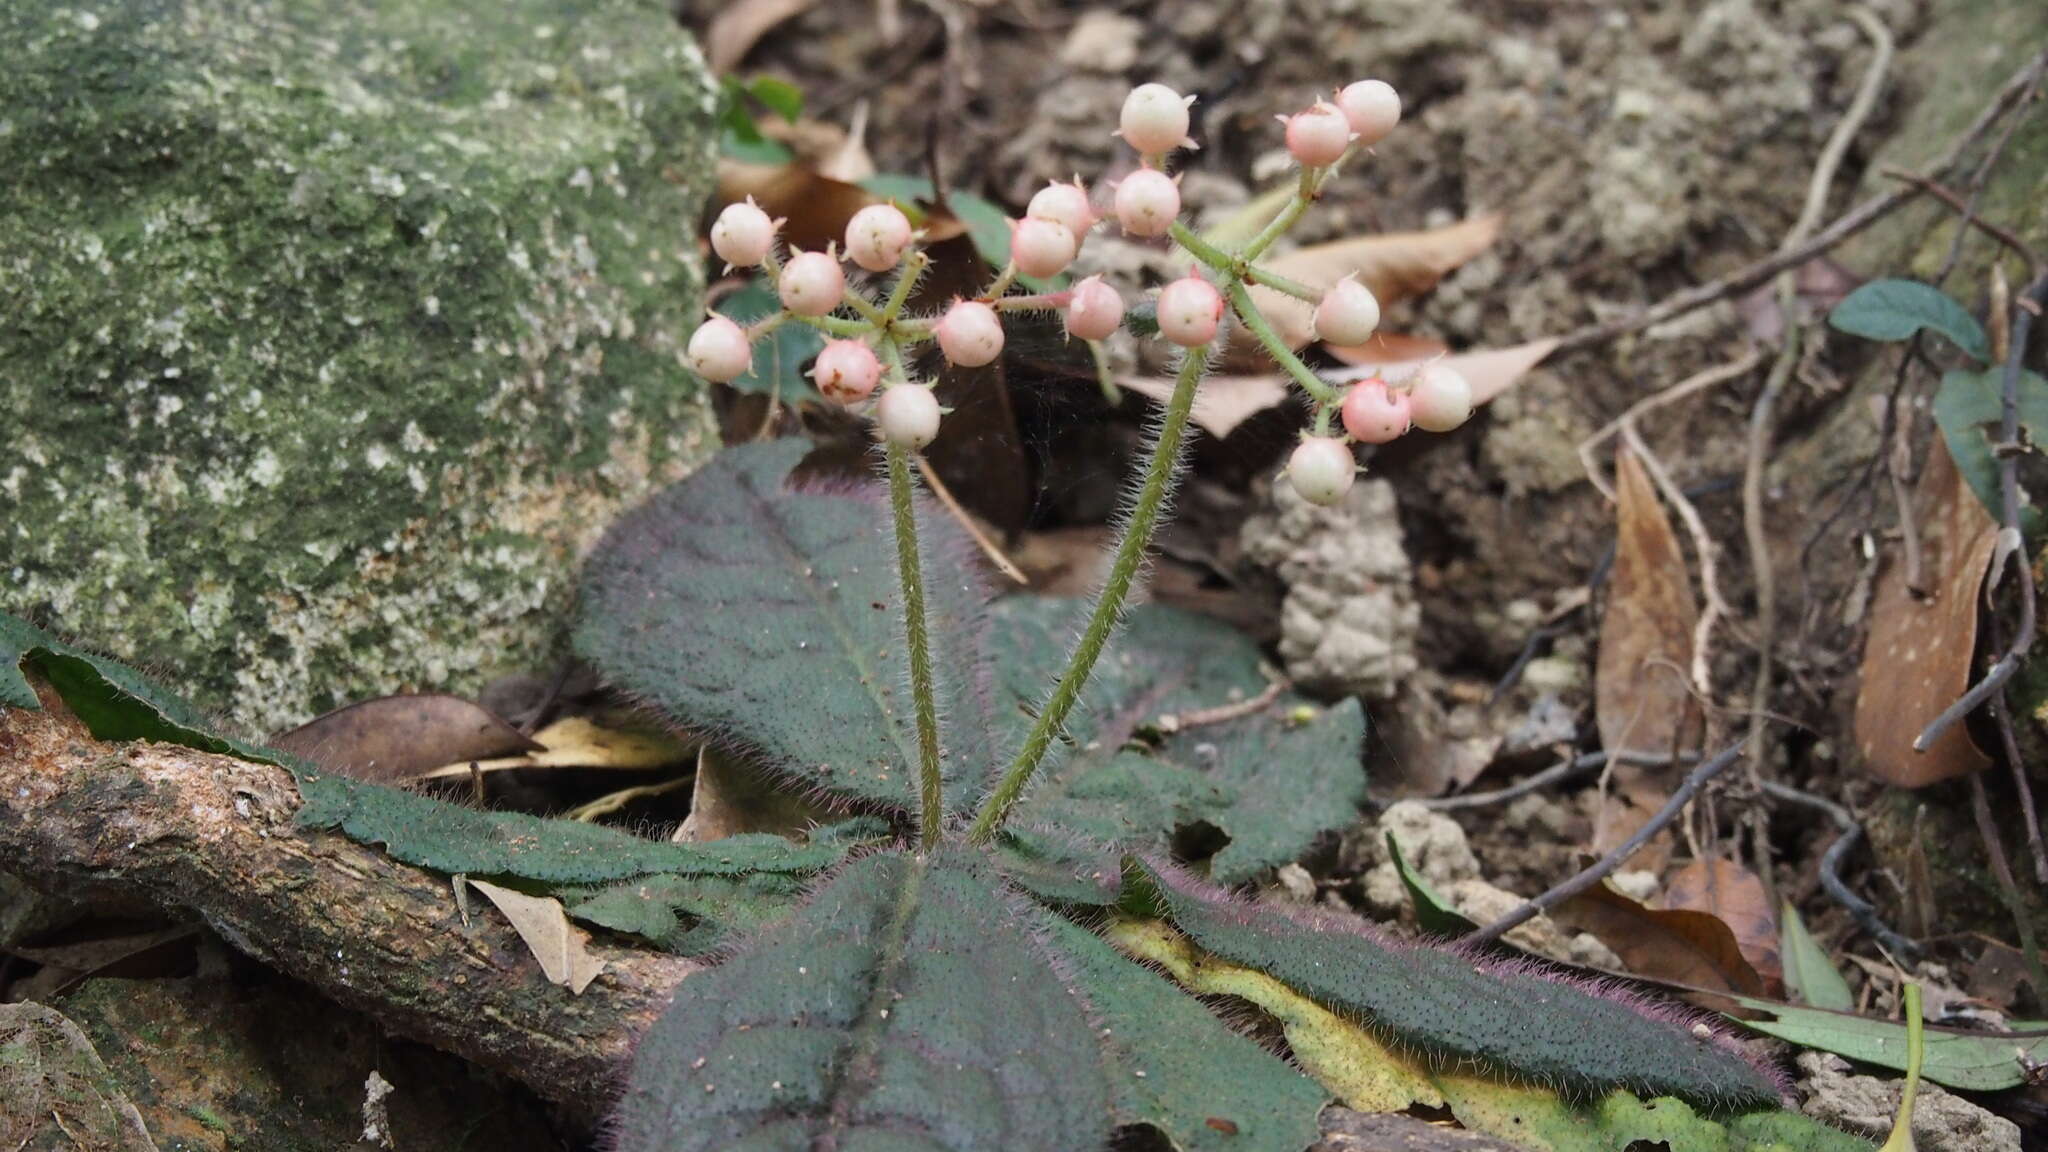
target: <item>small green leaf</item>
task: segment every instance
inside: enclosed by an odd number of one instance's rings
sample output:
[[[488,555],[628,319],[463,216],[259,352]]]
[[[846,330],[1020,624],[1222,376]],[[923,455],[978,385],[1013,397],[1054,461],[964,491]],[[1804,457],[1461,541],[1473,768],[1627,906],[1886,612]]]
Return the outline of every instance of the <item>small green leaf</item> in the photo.
[[[801,89],[792,83],[770,76],[758,76],[745,87],[748,94],[790,123],[794,123],[801,117],[804,107],[804,97]]]
[[[1062,918],[1044,914],[1050,945],[1094,1008],[1107,1061],[1116,1121],[1119,1125],[1150,1125],[1183,1152],[1300,1152],[1317,1141],[1317,1115],[1330,1094],[1306,1076],[1222,1024],[1206,1008],[1163,977],[1127,959],[1095,935]]]
[[[1832,328],[1872,340],[1891,342],[1907,340],[1922,329],[1929,329],[1947,337],[1958,348],[1981,363],[1989,360],[1988,344],[1981,324],[1953,299],[1934,287],[1911,280],[1889,279],[1869,282],[1854,290],[1835,307],[1828,318]]]
[[[1999,462],[1992,446],[2001,428],[2003,416],[2003,370],[1996,368],[1981,372],[1946,372],[1934,401],[1934,416],[1958,470],[1995,521],[2003,521]],[[2017,388],[2019,424],[2035,445],[2048,444],[2048,381],[2032,371],[2022,371]],[[2022,488],[2021,527],[2026,536],[2037,539],[2043,529],[2041,508],[2027,501]]]
[[[738,876],[704,876],[654,875],[579,894],[562,895],[569,915],[589,924],[644,938],[681,955],[702,955],[726,946],[733,938],[747,936],[788,913],[799,902],[805,887],[803,878],[787,873],[756,872]]]
[[[974,194],[953,190],[947,194],[947,205],[967,228],[977,251],[992,268],[1000,269],[1009,262],[1011,229],[1008,217],[999,206]],[[912,214],[913,220],[922,220],[921,204],[930,204],[935,196],[933,185],[926,178],[897,174],[877,174],[859,182],[861,187],[873,194],[893,201]],[[1065,277],[1039,278],[1019,275],[1018,282],[1038,292],[1054,291],[1065,285]]]
[[[1855,1005],[1854,995],[1846,981],[1808,930],[1796,909],[1788,901],[1781,906],[1780,925],[1783,978],[1789,996],[1814,1007],[1844,1012],[1852,1011]]]
[[[1404,857],[1394,834],[1390,831],[1385,834],[1390,857],[1409,895],[1416,914],[1418,925],[1424,933],[1447,938],[1459,937],[1476,930],[1477,926],[1435,891],[1425,878],[1411,869]]]
[[[1904,1073],[1908,1065],[1908,1028],[1901,1023],[1739,996],[1731,998],[1743,1007],[1770,1015],[1770,1019],[1736,1021],[1748,1028],[1802,1047],[1835,1053],[1853,1060]],[[2027,1067],[2048,1061],[2048,1031],[1982,1033],[1930,1027],[1925,1030],[1924,1080],[1963,1091],[1996,1091],[2020,1085],[2027,1081]]]
[[[976,853],[943,853],[930,859],[892,852],[863,856],[834,876],[794,915],[770,927],[725,964],[688,979],[671,1008],[642,1039],[627,1088],[613,1120],[613,1147],[622,1152],[689,1152],[725,1148],[1057,1152],[1104,1147],[1112,1125],[1111,1098],[1099,1046],[1080,999],[1068,989],[1033,936],[1035,910],[1022,910]]]
[[[781,324],[767,336],[754,340],[750,370],[729,385],[737,391],[773,396],[785,403],[824,403],[824,399],[802,367],[821,351],[827,338],[811,326],[792,321]],[[745,326],[781,310],[780,300],[764,278],[759,278],[721,300],[715,311]]]

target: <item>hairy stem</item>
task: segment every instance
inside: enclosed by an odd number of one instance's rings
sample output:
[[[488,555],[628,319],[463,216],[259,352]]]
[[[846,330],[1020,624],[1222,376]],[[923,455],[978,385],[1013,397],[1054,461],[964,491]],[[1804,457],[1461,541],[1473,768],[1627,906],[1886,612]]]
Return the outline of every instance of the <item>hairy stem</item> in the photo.
[[[1256,265],[1248,265],[1243,272],[1246,282],[1258,284],[1311,304],[1320,303],[1323,293],[1311,287]]]
[[[922,250],[912,253],[898,277],[892,292],[885,302],[882,309],[883,323],[890,323],[900,316],[915,286],[930,263],[930,257]]]
[[[1262,344],[1277,364],[1320,404],[1328,405],[1340,402],[1342,391],[1317,377],[1294,353],[1257,308],[1248,291],[1240,282],[1230,281],[1227,286],[1227,296],[1234,311],[1245,326]]]
[[[1148,548],[1161,509],[1176,477],[1182,444],[1197,385],[1208,357],[1207,348],[1190,349],[1181,367],[1171,399],[1108,576],[1097,597],[1091,616],[1062,676],[1045,703],[1024,745],[978,814],[968,836],[976,843],[985,842],[1000,828],[1061,729],[1112,633],[1122,617],[1125,602]]]
[[[1241,250],[1240,258],[1246,262],[1255,260],[1297,223],[1319,193],[1321,181],[1331,169],[1303,170],[1297,193],[1255,237]]]
[[[903,596],[903,613],[920,758],[920,849],[928,851],[937,845],[942,830],[943,814],[938,730],[920,557],[914,517],[913,490],[907,451],[892,443],[885,450],[897,550],[899,579]]]
[[[1177,219],[1171,225],[1169,234],[1173,240],[1201,262],[1220,274],[1231,274],[1234,270],[1239,258],[1202,238]]]

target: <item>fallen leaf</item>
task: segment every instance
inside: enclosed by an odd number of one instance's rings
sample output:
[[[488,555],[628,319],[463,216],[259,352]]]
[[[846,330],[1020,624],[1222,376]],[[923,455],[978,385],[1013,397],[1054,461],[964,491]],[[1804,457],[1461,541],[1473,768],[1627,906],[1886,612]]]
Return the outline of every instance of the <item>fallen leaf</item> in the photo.
[[[722,7],[705,32],[705,52],[710,70],[714,75],[723,75],[738,65],[764,35],[778,25],[812,7],[817,0],[736,0]]]
[[[475,879],[459,878],[458,885],[465,884],[486,896],[510,922],[537,961],[549,982],[569,988],[573,994],[580,995],[604,968],[606,963],[588,953],[589,934],[569,922],[562,904],[554,897],[537,897]]]
[[[686,763],[694,746],[667,734],[648,730],[624,730],[604,728],[586,717],[567,717],[537,732],[532,739],[535,751],[521,755],[446,764],[420,775],[418,779],[431,780],[468,776],[472,770],[487,772],[521,768],[589,768],[647,770]]]
[[[470,700],[444,693],[382,697],[346,706],[273,738],[271,746],[326,770],[359,779],[383,783],[406,782],[442,764],[490,759],[541,747],[498,716]]]
[[[1232,211],[1230,215],[1203,233],[1203,239],[1226,251],[1240,248],[1251,240],[1282,210],[1292,201],[1299,187],[1297,180],[1290,179],[1278,183]]]
[[[1986,938],[1983,942],[1985,948],[1969,969],[1967,980],[1972,991],[2001,1010],[2008,1010],[2017,998],[2020,985],[2031,982],[2025,955],[2017,949],[1998,941]]]
[[[1847,982],[1805,925],[1796,908],[1787,901],[1780,909],[1783,978],[1788,997],[1811,1006],[1838,1011],[1851,1011],[1855,1006],[1854,995]]]
[[[1326,375],[1334,382],[1346,382],[1377,374],[1393,382],[1403,381],[1428,362],[1435,360],[1463,376],[1471,386],[1475,407],[1488,403],[1517,383],[1532,369],[1542,362],[1559,343],[1554,337],[1498,349],[1482,349],[1441,357],[1435,355],[1377,361],[1361,356],[1350,369]],[[1370,343],[1359,348],[1371,349]]]
[[[732,759],[706,747],[699,754],[690,811],[672,838],[677,842],[704,843],[746,833],[765,833],[794,837],[820,822],[827,811]]]
[[[1765,982],[1743,954],[1729,926],[1713,914],[1690,910],[1652,909],[1630,898],[1605,881],[1551,909],[1552,919],[1569,932],[1589,931],[1615,951],[1631,973],[1709,990],[1761,995]]]
[[[1922,1076],[1933,1083],[1964,1091],[1998,1091],[2027,1083],[2038,1066],[2048,1060],[2048,1030],[2016,1031],[2005,1034],[1961,1031],[1927,1025],[1924,1029]],[[1738,996],[1734,1001],[1745,1009],[1774,1017],[1766,1020],[1730,1017],[1744,1026],[1804,1048],[1832,1052],[1856,1061],[1898,1071],[1907,1068],[1907,1027],[1902,1023]]]
[[[1449,347],[1438,340],[1383,331],[1378,331],[1366,343],[1355,345],[1324,345],[1324,349],[1333,357],[1347,364],[1368,366],[1378,370],[1390,365],[1413,364],[1448,355]]]
[[[1946,448],[1930,452],[1916,494],[1922,538],[1922,581],[1934,589],[1930,599],[1918,599],[1908,587],[1903,559],[1896,559],[1881,573],[1874,598],[1853,724],[1856,744],[1869,771],[1897,787],[1916,788],[1970,774],[1990,763],[1960,723],[1952,726],[1923,754],[1912,747],[1920,731],[1964,692],[1971,679],[1978,620],[1978,593],[1992,556],[1998,528],[1964,482]]]
[[[1269,270],[1319,291],[1354,273],[1384,307],[1432,289],[1441,277],[1490,247],[1501,232],[1502,216],[1496,213],[1469,218],[1452,225],[1421,231],[1370,235],[1299,248],[1260,263]],[[1290,348],[1300,348],[1312,338],[1313,304],[1255,285],[1251,296]]]
[[[1774,994],[1782,989],[1784,974],[1777,921],[1763,883],[1754,873],[1729,859],[1709,858],[1690,861],[1667,880],[1662,899],[1665,910],[1689,910],[1709,913],[1729,927],[1742,954]]]
[[[1629,750],[1662,756],[1687,745],[1694,710],[1687,680],[1697,613],[1687,563],[1675,531],[1640,460],[1623,444],[1616,452],[1617,544],[1601,625],[1596,670],[1596,719],[1603,747],[1611,754]]]
[[[1287,400],[1289,396],[1289,381],[1282,375],[1250,375],[1246,376],[1212,376],[1204,378],[1198,385],[1189,418],[1200,428],[1219,439],[1226,437],[1245,420]],[[1161,404],[1169,402],[1175,382],[1170,378],[1132,375],[1118,379],[1119,386]]]
[[[842,243],[847,222],[862,208],[878,201],[877,197],[856,184],[830,178],[799,164],[768,165],[723,158],[718,162],[717,206],[751,198],[772,217],[785,220],[778,236],[794,249],[821,250],[832,244]]]

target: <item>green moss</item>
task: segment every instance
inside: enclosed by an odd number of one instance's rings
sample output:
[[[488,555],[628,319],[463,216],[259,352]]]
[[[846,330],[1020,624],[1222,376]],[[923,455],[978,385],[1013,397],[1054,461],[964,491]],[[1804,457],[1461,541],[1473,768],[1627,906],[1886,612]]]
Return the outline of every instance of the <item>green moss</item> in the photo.
[[[0,451],[0,603],[155,666],[204,705],[265,728],[357,695],[408,687],[463,686],[548,644],[574,562],[615,510],[693,465],[709,443],[706,399],[678,356],[701,286],[691,227],[710,178],[712,89],[697,51],[657,0],[512,0],[484,11],[455,0],[104,0],[67,7],[18,4],[0,12],[0,158],[0,307],[10,319],[0,350],[0,401],[11,417]]]

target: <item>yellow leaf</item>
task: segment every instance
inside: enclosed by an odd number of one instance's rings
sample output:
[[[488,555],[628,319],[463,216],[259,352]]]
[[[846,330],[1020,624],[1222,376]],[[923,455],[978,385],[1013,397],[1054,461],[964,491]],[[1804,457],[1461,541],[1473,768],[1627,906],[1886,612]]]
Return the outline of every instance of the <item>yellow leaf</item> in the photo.
[[[1385,306],[1430,290],[1440,278],[1488,248],[1498,236],[1502,222],[1500,214],[1488,214],[1436,229],[1358,237],[1300,248],[1260,263],[1267,269],[1320,291],[1353,273]],[[1254,301],[1290,347],[1300,348],[1312,338],[1313,304],[1256,285],[1251,290]]]
[[[606,963],[588,953],[589,934],[569,923],[561,903],[554,898],[532,896],[485,882],[466,878],[460,881],[482,893],[504,914],[534,956],[549,982],[569,988],[573,994],[580,995],[604,968]]]

